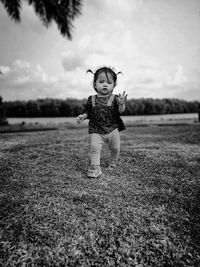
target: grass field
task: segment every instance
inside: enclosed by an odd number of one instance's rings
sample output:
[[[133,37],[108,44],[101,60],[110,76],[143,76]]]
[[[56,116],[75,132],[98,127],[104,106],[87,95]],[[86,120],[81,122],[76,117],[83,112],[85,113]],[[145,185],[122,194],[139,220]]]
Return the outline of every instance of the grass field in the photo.
[[[0,266],[130,266],[200,266],[200,123],[175,126],[168,125],[130,126],[121,134],[121,153],[119,167],[112,172],[108,171],[109,152],[105,146],[102,155],[102,168],[105,176],[99,179],[87,179],[86,174],[88,163],[89,136],[85,127],[72,127],[64,128],[53,131],[0,134]]]

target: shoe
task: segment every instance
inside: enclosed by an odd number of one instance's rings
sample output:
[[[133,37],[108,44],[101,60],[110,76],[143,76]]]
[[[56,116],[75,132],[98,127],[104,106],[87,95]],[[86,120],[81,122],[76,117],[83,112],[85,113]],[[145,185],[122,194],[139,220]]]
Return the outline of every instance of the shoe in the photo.
[[[117,167],[117,163],[113,161],[111,161],[108,167],[109,170],[112,170],[116,168]]]
[[[102,172],[100,167],[98,166],[91,166],[91,169],[88,170],[87,175],[89,178],[97,178],[102,175]]]

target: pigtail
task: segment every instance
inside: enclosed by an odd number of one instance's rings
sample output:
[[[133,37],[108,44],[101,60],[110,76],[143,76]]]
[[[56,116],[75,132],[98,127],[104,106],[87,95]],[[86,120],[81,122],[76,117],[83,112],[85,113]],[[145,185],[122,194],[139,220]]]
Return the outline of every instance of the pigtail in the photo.
[[[94,76],[95,73],[90,69],[89,69],[85,72],[88,73],[92,73]]]
[[[120,74],[123,75],[123,74],[120,70],[117,74],[116,72],[116,75]]]

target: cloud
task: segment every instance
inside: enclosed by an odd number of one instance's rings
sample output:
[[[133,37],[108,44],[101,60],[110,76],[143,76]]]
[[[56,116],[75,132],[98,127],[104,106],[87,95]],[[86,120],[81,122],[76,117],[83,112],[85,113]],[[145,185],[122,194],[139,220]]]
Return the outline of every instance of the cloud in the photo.
[[[86,4],[87,6],[88,7],[92,9],[95,13],[107,15],[107,16],[112,18],[116,16],[120,17],[122,15],[127,16],[127,14],[133,14],[133,12],[137,10],[142,6],[143,2],[143,0],[131,0],[133,1],[125,0],[108,0],[110,1],[105,0],[101,0],[101,1],[96,0],[90,1],[88,0]]]
[[[92,85],[92,77],[87,76],[85,71],[79,67],[72,71],[67,70],[66,72],[61,74],[57,76],[51,76],[47,74],[43,68],[39,65],[33,65],[26,61],[16,60],[10,67],[2,66],[1,65],[1,69],[8,70],[1,78],[0,91],[2,96],[4,100],[16,100],[18,99],[23,100],[43,98],[63,98],[61,99],[70,98],[85,98],[93,91],[92,86],[87,86],[90,81]]]
[[[86,58],[85,54],[79,53],[78,54],[75,50],[71,50],[67,52],[62,54],[61,56],[62,64],[64,68],[65,71],[71,71],[85,66],[85,62]]]
[[[29,62],[20,60],[15,60],[10,68],[10,70],[6,77],[7,79],[8,84],[9,84],[12,86],[23,86],[24,84],[26,85],[30,83],[36,83],[40,82],[44,83],[48,80],[47,75],[40,65],[32,66]]]
[[[48,76],[45,72],[40,65],[32,66],[29,62],[20,60],[17,60],[13,62],[13,64],[9,67],[4,67],[9,70],[5,74],[1,80],[1,86],[0,84],[1,92],[2,94],[4,99],[9,99],[11,96],[11,99],[24,99],[37,98],[45,87],[51,84],[55,81],[52,77],[48,77]]]
[[[102,62],[106,62],[103,59],[104,55],[92,54],[85,58],[84,56],[79,58],[76,57],[75,53],[70,52],[67,54],[63,55],[62,61],[64,68],[64,72],[56,76],[49,76],[40,65],[33,65],[26,61],[17,60],[9,67],[1,66],[2,71],[4,69],[5,73],[2,77],[0,86],[2,95],[4,100],[28,99],[47,98],[45,97],[56,98],[85,98],[94,93],[92,84],[93,76],[86,73],[88,61],[90,58],[90,66],[97,61],[100,63],[100,58],[97,60],[97,56],[102,57]],[[184,90],[184,95],[194,97],[197,92],[196,88],[191,95],[188,88],[191,90],[187,77],[184,75],[183,66],[179,65],[176,66],[176,71],[170,74],[167,69],[148,61],[146,63],[135,65],[133,67],[132,72],[123,72],[123,75],[118,76],[117,86],[114,92],[117,94],[126,91],[130,98],[146,97],[161,98],[166,97],[166,90],[169,97],[181,96],[181,90]],[[116,69],[117,72],[122,69]]]
[[[176,68],[176,72],[175,70],[174,75],[170,76],[167,76],[165,80],[165,84],[168,86],[181,85],[187,82],[188,80],[188,79],[185,74],[184,76],[183,70],[183,66],[181,65],[177,65]]]
[[[167,97],[171,98],[176,97],[181,98],[181,92],[183,92],[185,98],[189,100],[193,100],[200,97],[200,94],[197,94],[197,87],[194,83],[190,81],[186,74],[184,73],[184,69],[182,65],[178,64],[173,70],[167,66],[162,66],[149,61],[145,62],[144,60],[143,65],[139,64],[132,69],[132,74],[129,73],[124,85],[129,95],[129,96],[137,98],[140,97],[165,98]]]
[[[182,65],[177,65],[174,71],[173,71],[165,66],[161,66],[157,65],[152,62],[152,67],[148,61],[145,65],[139,65],[135,70],[135,75],[136,83],[143,84],[141,85],[152,87],[156,84],[160,86],[166,87],[173,86],[180,86],[186,83],[188,80],[187,76],[184,74],[183,67]]]
[[[10,69],[8,66],[6,66],[0,65],[0,70],[2,75],[3,74],[4,75],[9,73]]]
[[[113,67],[118,71],[122,71],[123,75],[118,76],[118,85],[115,89],[115,93],[126,91],[130,98],[136,97],[168,97],[181,96],[181,89],[185,97],[199,97],[197,86],[199,79],[199,59],[198,55],[199,49],[199,35],[193,26],[197,25],[196,21],[192,24],[181,16],[179,10],[175,9],[173,5],[167,2],[132,0],[85,0],[81,16],[75,21],[76,29],[73,36],[73,41],[69,42],[58,37],[55,25],[48,30],[48,36],[44,34],[40,35],[40,40],[37,39],[38,32],[46,30],[34,13],[31,7],[25,5],[20,31],[25,31],[28,45],[23,47],[24,55],[21,50],[21,41],[17,47],[17,32],[14,37],[16,39],[15,46],[19,60],[15,60],[12,65],[6,66],[4,59],[1,68],[5,75],[1,76],[1,93],[5,99],[27,99],[51,97],[65,98],[70,97],[85,98],[94,93],[92,86],[92,75],[86,75],[86,69],[94,70],[105,65]],[[181,7],[187,15],[187,9],[184,3]],[[26,27],[27,19],[31,27]],[[16,57],[12,57],[8,62],[12,62]],[[187,18],[192,19],[190,13]],[[9,54],[13,51],[11,46]],[[32,31],[34,37],[32,42]],[[194,40],[191,45],[190,40]]]

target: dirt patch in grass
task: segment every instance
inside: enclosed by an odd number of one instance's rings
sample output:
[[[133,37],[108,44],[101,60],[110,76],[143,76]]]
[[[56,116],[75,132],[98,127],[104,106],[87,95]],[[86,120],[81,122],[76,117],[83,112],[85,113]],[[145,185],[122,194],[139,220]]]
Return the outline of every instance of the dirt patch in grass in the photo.
[[[0,143],[0,265],[5,266],[177,266],[200,266],[200,179],[200,125],[167,126],[129,127],[122,133],[121,144],[121,155],[118,167],[111,172],[107,169],[109,158],[109,152],[106,146],[102,153],[102,169],[105,176],[99,179],[88,179],[86,175],[88,160],[89,139],[86,127],[60,129],[53,131],[18,133],[6,135],[2,133]]]

